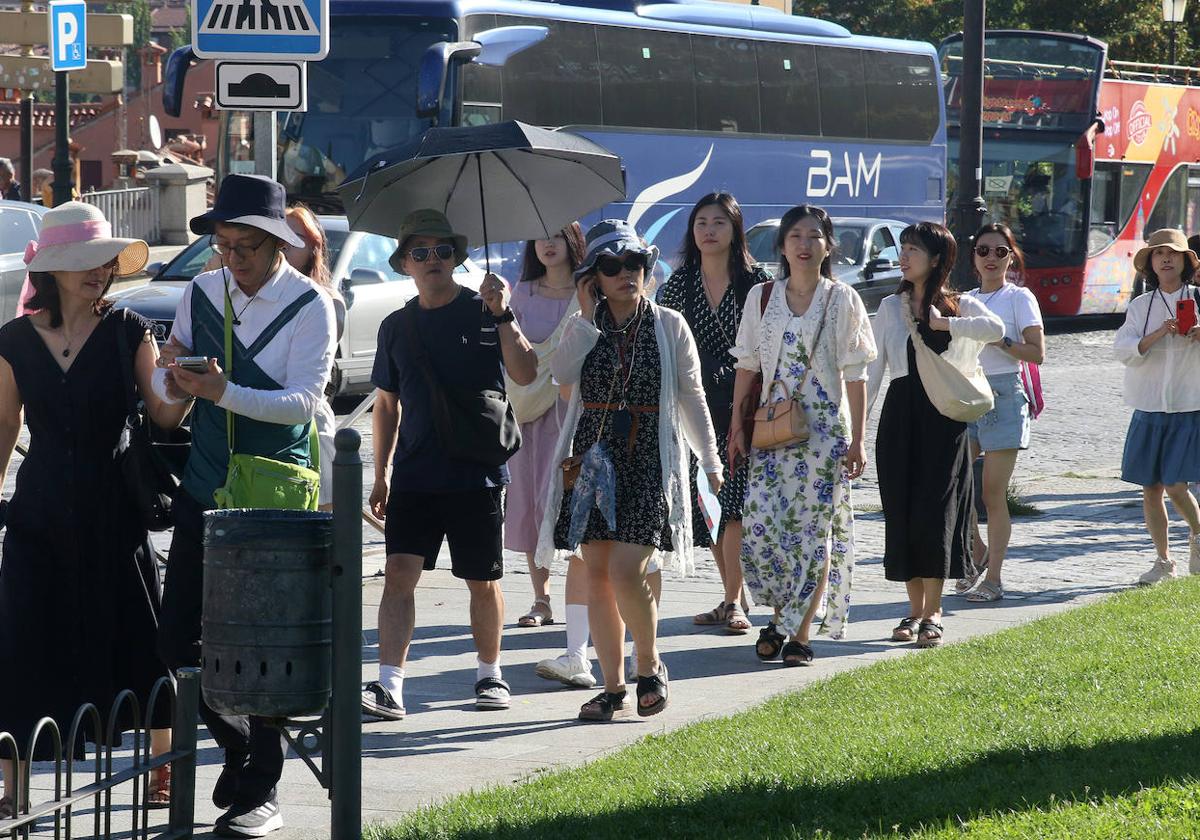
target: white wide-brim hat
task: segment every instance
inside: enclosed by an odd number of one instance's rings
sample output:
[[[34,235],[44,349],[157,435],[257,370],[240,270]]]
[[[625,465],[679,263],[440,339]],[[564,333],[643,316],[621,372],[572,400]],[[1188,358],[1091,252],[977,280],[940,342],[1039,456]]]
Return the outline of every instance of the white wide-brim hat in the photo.
[[[115,273],[119,277],[137,274],[146,264],[150,255],[147,243],[139,239],[113,238],[111,226],[100,209],[84,202],[70,201],[51,209],[43,216],[39,238],[26,246],[24,261],[29,272],[86,271],[106,265],[115,258],[117,262]]]

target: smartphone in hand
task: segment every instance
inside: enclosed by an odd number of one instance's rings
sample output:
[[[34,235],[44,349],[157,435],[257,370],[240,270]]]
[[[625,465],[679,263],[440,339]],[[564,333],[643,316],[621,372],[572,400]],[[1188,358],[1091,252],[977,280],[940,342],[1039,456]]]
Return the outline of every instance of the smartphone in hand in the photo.
[[[182,369],[192,373],[196,373],[200,374],[207,373],[209,368],[209,362],[208,357],[200,356],[182,356],[175,359],[175,363]]]
[[[1178,334],[1185,337],[1197,324],[1197,311],[1195,298],[1190,297],[1184,297],[1177,301],[1177,306],[1176,317],[1178,328]]]

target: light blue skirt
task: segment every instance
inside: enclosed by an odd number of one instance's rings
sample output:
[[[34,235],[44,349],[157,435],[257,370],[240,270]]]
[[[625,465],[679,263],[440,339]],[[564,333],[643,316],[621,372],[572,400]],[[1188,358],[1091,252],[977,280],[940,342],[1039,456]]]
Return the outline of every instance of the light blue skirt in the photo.
[[[968,424],[968,433],[972,441],[977,441],[983,453],[1013,449],[1025,450],[1029,447],[1031,430],[1028,400],[1020,381],[1019,372],[987,375],[987,379],[994,395],[994,408],[978,420]]]
[[[1144,487],[1159,484],[1168,485],[1200,481],[1200,411],[1171,413],[1134,410],[1126,437],[1122,463],[1121,479]]]

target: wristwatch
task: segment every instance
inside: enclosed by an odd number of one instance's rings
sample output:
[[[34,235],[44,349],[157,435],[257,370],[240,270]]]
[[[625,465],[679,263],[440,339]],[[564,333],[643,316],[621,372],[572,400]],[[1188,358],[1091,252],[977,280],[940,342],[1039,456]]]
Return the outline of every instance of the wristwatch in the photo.
[[[495,323],[500,324],[513,322],[515,319],[515,314],[511,308],[506,308],[502,314],[497,316],[493,316]]]
[[[1006,349],[1011,348],[1014,344],[1013,340],[1009,336],[1004,336],[1002,340],[1004,344]]]

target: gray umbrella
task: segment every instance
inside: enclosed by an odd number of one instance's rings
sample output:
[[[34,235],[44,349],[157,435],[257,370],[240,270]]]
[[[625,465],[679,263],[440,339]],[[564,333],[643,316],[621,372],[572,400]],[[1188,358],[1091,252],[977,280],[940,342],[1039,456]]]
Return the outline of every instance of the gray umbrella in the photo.
[[[611,202],[625,198],[625,178],[619,157],[589,140],[565,131],[552,131],[514,121],[492,125],[472,127],[432,128],[412,141],[378,155],[350,174],[338,188],[352,228],[394,237],[402,219],[415,209],[434,208],[444,212],[456,231],[466,236],[471,245],[549,237],[567,224]]]

